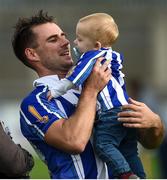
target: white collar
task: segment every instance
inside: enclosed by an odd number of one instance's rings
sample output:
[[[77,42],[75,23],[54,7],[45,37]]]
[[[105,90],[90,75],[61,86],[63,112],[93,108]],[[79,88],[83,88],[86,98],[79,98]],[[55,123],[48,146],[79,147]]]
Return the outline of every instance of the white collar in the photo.
[[[33,86],[35,87],[40,86],[48,86],[49,88],[50,89],[55,87],[60,80],[58,76],[56,75],[47,75],[49,76],[45,76],[37,79],[33,82]],[[64,98],[71,103],[75,105],[78,103],[78,97],[73,93],[77,93],[79,95],[81,92],[81,88],[78,90],[72,89],[67,91],[67,93],[62,96]]]
[[[33,82],[33,86],[35,87],[44,85],[45,86],[49,86],[51,89],[51,87],[55,87],[56,86],[56,82],[60,80],[58,76],[56,75],[47,75],[49,76],[45,76],[37,79]]]

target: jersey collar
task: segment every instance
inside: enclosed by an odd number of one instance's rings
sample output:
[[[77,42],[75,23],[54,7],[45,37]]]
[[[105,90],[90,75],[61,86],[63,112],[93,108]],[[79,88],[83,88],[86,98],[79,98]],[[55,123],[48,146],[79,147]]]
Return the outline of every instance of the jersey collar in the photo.
[[[37,79],[33,82],[33,86],[35,87],[40,86],[49,86],[51,89],[51,87],[55,87],[56,86],[56,82],[59,81],[59,77],[56,75],[47,75],[49,76],[45,76]]]

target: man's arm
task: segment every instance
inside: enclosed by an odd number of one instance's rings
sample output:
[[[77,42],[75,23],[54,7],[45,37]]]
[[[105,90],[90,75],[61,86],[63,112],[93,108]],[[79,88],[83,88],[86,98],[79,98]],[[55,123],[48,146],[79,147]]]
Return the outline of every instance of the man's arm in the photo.
[[[22,178],[26,177],[27,173],[31,170],[34,164],[33,158],[32,157],[27,151],[23,149],[19,146],[14,143],[10,137],[4,131],[0,123],[0,174],[6,177],[11,178],[9,177],[16,178]]]
[[[146,148],[150,149],[157,148],[162,142],[164,135],[164,127],[161,120],[159,116],[155,114],[154,120],[156,121],[153,123],[153,127],[148,129],[139,129],[138,132],[138,139],[141,144]]]
[[[125,105],[121,108],[124,110],[132,110],[130,111],[124,111],[118,114],[119,118],[117,119],[122,122],[123,122],[123,125],[128,128],[137,128],[138,130],[138,139],[141,144],[146,148],[151,149],[158,147],[161,143],[163,139],[164,133],[164,126],[160,118],[156,113],[152,112],[150,108],[143,103],[136,101],[130,98],[129,100],[130,104],[126,105]]]
[[[45,141],[49,144],[63,150],[64,151],[71,153],[80,153],[84,150],[87,143],[90,138],[91,135],[94,122],[96,110],[96,106],[97,96],[101,89],[102,90],[109,80],[111,76],[111,70],[107,68],[109,62],[104,63],[102,66],[100,64],[101,60],[98,60],[95,65],[92,73],[85,84],[82,91],[77,107],[73,115],[71,116],[67,119],[61,119],[55,122],[50,126],[45,135]]]

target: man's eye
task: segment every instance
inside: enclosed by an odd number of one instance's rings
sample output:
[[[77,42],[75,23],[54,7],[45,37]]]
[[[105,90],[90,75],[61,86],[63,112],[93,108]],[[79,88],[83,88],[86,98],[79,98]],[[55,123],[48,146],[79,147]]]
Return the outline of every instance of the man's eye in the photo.
[[[67,34],[66,33],[62,33],[62,37],[63,35],[66,39],[67,38]]]
[[[55,37],[54,39],[50,39],[49,42],[56,42],[57,40]]]

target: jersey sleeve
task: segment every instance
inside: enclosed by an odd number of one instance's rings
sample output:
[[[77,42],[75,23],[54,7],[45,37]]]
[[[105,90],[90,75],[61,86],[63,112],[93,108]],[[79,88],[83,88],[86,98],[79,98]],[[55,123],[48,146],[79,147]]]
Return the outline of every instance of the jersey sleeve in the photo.
[[[64,113],[59,109],[54,99],[53,99],[50,101],[48,101],[47,96],[48,88],[45,87],[42,92],[40,91],[39,93],[31,95],[23,101],[21,105],[20,116],[21,128],[23,129],[22,133],[27,133],[26,135],[24,134],[26,137],[30,135],[30,136],[34,134],[40,137],[41,138],[43,138],[47,130],[51,125],[54,122],[62,118],[64,118],[66,117]],[[31,129],[28,133],[28,130],[27,129]],[[31,128],[27,128],[28,125]]]
[[[86,79],[87,79],[91,72],[95,63],[96,63],[97,58],[98,58],[104,55],[105,52],[101,51],[93,50],[95,51],[89,51],[82,55],[80,59],[76,65],[68,74],[66,78],[70,81],[76,86],[82,85]]]

